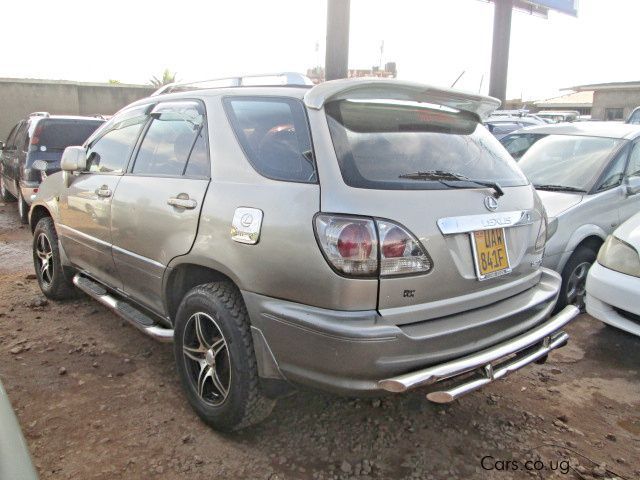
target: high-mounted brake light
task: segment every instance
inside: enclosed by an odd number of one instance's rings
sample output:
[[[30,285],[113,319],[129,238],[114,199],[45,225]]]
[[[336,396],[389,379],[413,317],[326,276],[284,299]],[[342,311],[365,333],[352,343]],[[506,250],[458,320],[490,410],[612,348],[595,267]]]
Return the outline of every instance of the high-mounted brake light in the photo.
[[[388,220],[323,214],[316,217],[316,234],[322,250],[329,263],[340,273],[350,276],[386,276],[419,273],[425,273],[431,270],[432,262],[427,252],[418,240],[402,226]]]

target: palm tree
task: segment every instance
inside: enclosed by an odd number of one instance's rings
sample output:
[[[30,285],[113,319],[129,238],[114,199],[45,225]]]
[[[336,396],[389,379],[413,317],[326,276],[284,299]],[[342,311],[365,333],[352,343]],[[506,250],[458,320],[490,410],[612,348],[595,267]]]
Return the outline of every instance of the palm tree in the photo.
[[[163,73],[161,78],[154,76],[150,79],[150,83],[155,87],[160,87],[176,81],[176,72],[172,73],[169,69],[165,69]]]

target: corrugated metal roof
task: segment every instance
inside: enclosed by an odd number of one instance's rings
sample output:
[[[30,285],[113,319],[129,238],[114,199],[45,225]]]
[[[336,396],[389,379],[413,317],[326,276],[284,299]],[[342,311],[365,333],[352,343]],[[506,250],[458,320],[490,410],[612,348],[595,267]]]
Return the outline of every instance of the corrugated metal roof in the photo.
[[[560,96],[534,102],[535,107],[562,107],[566,108],[571,106],[578,107],[591,107],[593,103],[593,91],[582,91],[571,93]]]

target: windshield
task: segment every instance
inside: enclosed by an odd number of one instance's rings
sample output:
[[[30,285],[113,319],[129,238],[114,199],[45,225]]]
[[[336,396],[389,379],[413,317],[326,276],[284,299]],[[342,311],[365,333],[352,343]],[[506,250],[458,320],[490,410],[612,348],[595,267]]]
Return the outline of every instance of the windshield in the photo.
[[[341,100],[329,103],[325,107],[330,131],[343,178],[346,184],[359,188],[394,190],[399,189],[417,189],[478,188],[477,181],[498,183],[502,187],[525,185],[529,183],[520,171],[514,161],[495,138],[481,125],[473,114],[436,105],[407,101],[377,100]]]
[[[585,191],[589,191],[612,155],[625,140],[597,137],[562,135],[548,135],[537,140],[522,156],[518,164],[522,170],[535,186],[544,185],[557,185]]]

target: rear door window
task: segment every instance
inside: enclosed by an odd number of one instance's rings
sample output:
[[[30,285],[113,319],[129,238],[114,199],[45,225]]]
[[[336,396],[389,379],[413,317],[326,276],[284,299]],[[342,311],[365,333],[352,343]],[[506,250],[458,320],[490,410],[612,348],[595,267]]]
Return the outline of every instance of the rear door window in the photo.
[[[307,118],[302,103],[296,99],[272,97],[233,97],[224,99],[225,109],[237,138],[247,158],[258,173],[271,179],[287,181],[315,183],[317,178]]]
[[[325,105],[329,128],[344,181],[348,185],[359,188],[399,190],[404,189],[443,189],[460,187],[460,181],[453,177],[496,182],[503,186],[526,185],[528,182],[508,153],[478,120],[474,114],[435,105],[408,101],[372,100],[339,100]]]
[[[141,143],[133,168],[132,173],[142,175],[180,176],[185,175],[209,177],[209,166],[204,128],[205,124],[204,108],[199,102],[193,101],[169,102],[158,104],[151,113],[152,120]]]

